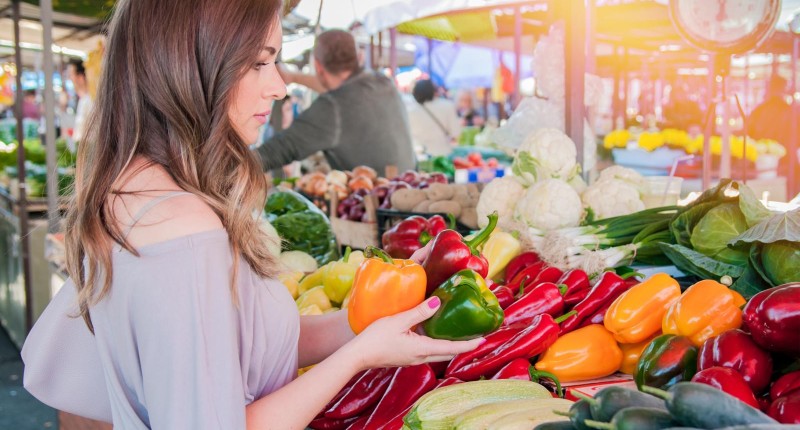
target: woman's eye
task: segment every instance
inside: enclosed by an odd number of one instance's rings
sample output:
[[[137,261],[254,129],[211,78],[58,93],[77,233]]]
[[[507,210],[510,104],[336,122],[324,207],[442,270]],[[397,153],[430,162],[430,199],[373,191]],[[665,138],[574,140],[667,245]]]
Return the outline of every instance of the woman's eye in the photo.
[[[266,66],[270,63],[264,62],[259,62],[254,65],[255,70],[260,70],[262,66],[263,67]]]

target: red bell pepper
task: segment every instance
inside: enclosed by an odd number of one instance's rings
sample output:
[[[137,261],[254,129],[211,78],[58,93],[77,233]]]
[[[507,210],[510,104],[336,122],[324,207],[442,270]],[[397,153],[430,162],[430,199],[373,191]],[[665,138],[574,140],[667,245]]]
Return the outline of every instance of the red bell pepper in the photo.
[[[496,372],[509,362],[517,358],[529,359],[540,354],[546,350],[557,340],[559,331],[558,322],[567,315],[556,320],[549,314],[540,314],[534,318],[528,327],[502,345],[483,357],[468,363],[461,367],[453,370],[449,375],[468,381],[475,380],[492,374]]]
[[[511,361],[502,368],[491,378],[492,380],[505,379],[514,379],[530,381],[539,383],[541,378],[546,378],[552,380],[556,386],[556,394],[560,397],[562,393],[561,385],[556,376],[549,372],[538,370],[526,359],[518,358]]]
[[[361,417],[357,416],[353,416],[353,417],[342,419],[333,419],[324,417],[316,418],[309,423],[308,427],[315,430],[343,430],[348,428],[356,421]]]
[[[532,265],[541,261],[540,257],[537,253],[530,251],[524,252],[512,259],[505,268],[505,280],[508,281],[512,280],[516,275],[524,269]]]
[[[564,301],[566,306],[571,308],[584,299],[590,290],[591,286],[588,275],[583,270],[577,269],[573,269],[563,274],[563,276],[555,283],[566,285],[568,290],[564,296]]]
[[[383,248],[392,258],[407,259],[415,252],[426,245],[430,240],[441,232],[448,228],[447,221],[440,215],[435,215],[428,219],[421,216],[412,216],[395,225],[383,234],[381,239]],[[455,219],[451,217],[451,228],[454,228]]]
[[[774,400],[771,405],[768,411],[768,415],[782,424],[800,424],[800,392],[796,392]]]
[[[588,294],[585,299],[574,306],[575,315],[565,320],[561,325],[561,335],[570,332],[580,327],[588,319],[589,319],[605,306],[609,305],[620,295],[629,288],[623,278],[614,273],[609,271],[604,273]]]
[[[489,288],[495,295],[501,308],[505,309],[515,301],[514,294],[509,288],[503,285],[499,284],[495,284]]]
[[[698,370],[703,370],[715,366],[719,366],[733,369],[741,374],[754,393],[760,393],[766,389],[770,382],[773,368],[771,356],[757,345],[748,334],[740,330],[732,330],[705,341],[698,354]]]
[[[753,296],[744,308],[742,318],[744,328],[751,333],[754,341],[763,348],[771,352],[784,352],[800,358],[800,283],[792,283],[765,290]]]
[[[498,216],[496,212],[489,215],[489,224],[471,239],[466,242],[458,232],[451,230],[444,230],[433,239],[429,253],[422,265],[427,275],[427,295],[429,295],[450,277],[460,271],[466,269],[472,269],[485,279],[488,273],[488,263],[485,257],[478,252],[477,248],[487,240],[496,226]]]
[[[743,402],[759,410],[760,406],[750,387],[741,374],[735,370],[730,368],[716,366],[707,368],[697,373],[692,377],[691,381],[712,386],[720,390],[737,398]]]
[[[772,399],[776,399],[787,396],[795,392],[800,392],[800,371],[793,371],[782,376],[775,381],[770,389],[770,396]]]
[[[401,430],[404,425],[403,419],[413,407],[413,403],[408,406],[393,418],[380,427],[383,430]],[[435,389],[464,382],[462,381],[456,378],[447,378],[438,381],[434,388]]]
[[[396,370],[385,393],[365,423],[365,428],[378,428],[395,417],[418,399],[437,385],[437,380],[434,372],[428,364],[403,367]]]
[[[379,368],[377,369],[371,369],[364,373],[360,379],[330,408],[324,414],[326,418],[340,419],[352,417],[360,414],[378,402],[388,386],[394,373],[394,369],[386,368]]]
[[[452,372],[487,355],[514,337],[528,326],[519,323],[514,325],[501,327],[497,330],[489,334],[484,337],[484,342],[474,349],[470,351],[456,355],[450,362],[445,373],[445,377],[451,377]]]
[[[566,286],[556,284],[549,282],[545,282],[540,284],[533,288],[526,290],[520,298],[505,309],[505,314],[503,325],[510,325],[516,323],[528,323],[534,319],[537,315],[545,313],[555,317],[564,313],[564,299],[563,295],[566,291]]]
[[[506,285],[512,292],[516,296],[524,284],[530,286],[532,281],[537,278],[539,274],[546,266],[544,262],[540,261],[529,266],[523,269],[512,278]]]

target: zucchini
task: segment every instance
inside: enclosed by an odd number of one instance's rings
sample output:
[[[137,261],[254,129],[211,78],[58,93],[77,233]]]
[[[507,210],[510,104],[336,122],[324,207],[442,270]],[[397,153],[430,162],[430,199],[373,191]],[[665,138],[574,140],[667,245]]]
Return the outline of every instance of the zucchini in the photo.
[[[561,415],[568,417],[574,429],[579,430],[590,430],[592,429],[584,424],[585,420],[589,420],[593,419],[591,412],[591,407],[588,400],[594,400],[588,397],[585,397],[574,403],[566,414],[562,414],[556,411],[556,415]]]
[[[411,410],[404,418],[405,425],[411,430],[450,430],[458,416],[473,408],[486,404],[512,400],[531,399],[552,399],[551,395],[543,386],[529,381],[517,380],[481,380],[452,385],[434,390],[426,394],[416,401]]]
[[[719,430],[800,430],[800,424],[751,424],[749,425],[739,425],[735,426],[725,427]]]
[[[533,430],[573,430],[575,429],[570,421],[553,421],[549,422],[542,423],[537,425]]]
[[[667,408],[678,421],[685,426],[712,429],[717,429],[722,427],[752,424],[777,424],[777,422],[762,412],[744,403],[738,399],[716,388],[703,384],[688,382],[679,382],[666,391],[646,386],[641,389],[646,392],[665,399]]]
[[[626,408],[635,407],[654,408],[666,411],[667,409],[664,400],[649,394],[630,389],[617,386],[611,386],[603,389],[596,393],[594,399],[586,398],[591,408],[592,419],[601,422],[609,422],[615,415],[619,411]]]
[[[564,399],[524,399],[492,403],[479,406],[469,410],[455,420],[454,425],[454,430],[484,430],[493,422],[505,416],[523,412],[542,421],[558,419],[561,418],[553,412],[556,411],[567,411],[572,402]]]
[[[488,430],[529,430],[538,424],[553,419],[552,414],[549,416],[543,416],[541,411],[530,410],[526,410],[503,416],[490,423],[485,429]],[[567,409],[567,405],[563,405],[561,409],[565,412]],[[570,401],[564,400],[566,402]]]
[[[606,423],[598,421],[590,420],[586,422],[587,425],[596,429],[619,430],[661,430],[673,427],[679,425],[666,410],[657,408],[639,407],[630,407],[621,410],[615,414],[610,423]]]

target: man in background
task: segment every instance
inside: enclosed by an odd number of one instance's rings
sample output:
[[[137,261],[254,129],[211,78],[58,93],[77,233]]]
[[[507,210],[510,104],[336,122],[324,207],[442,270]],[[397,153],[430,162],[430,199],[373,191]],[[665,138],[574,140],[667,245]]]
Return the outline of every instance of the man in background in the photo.
[[[307,109],[298,115],[287,129],[276,133],[256,149],[260,156],[265,170],[276,168],[307,157],[321,150],[333,169],[350,170],[359,165],[367,165],[382,174],[388,165],[396,166],[401,171],[415,168],[415,162],[405,107],[399,93],[390,79],[371,71],[364,71],[360,66],[354,38],[349,33],[339,30],[331,30],[318,35],[312,57],[318,75],[312,76],[281,70],[286,83],[297,83],[322,93]]]
[[[70,61],[68,75],[73,84],[78,100],[75,115],[75,120],[73,133],[72,137],[74,142],[80,142],[84,136],[85,132],[86,123],[92,107],[92,101],[89,92],[88,83],[86,77],[86,71],[83,62],[79,60]]]

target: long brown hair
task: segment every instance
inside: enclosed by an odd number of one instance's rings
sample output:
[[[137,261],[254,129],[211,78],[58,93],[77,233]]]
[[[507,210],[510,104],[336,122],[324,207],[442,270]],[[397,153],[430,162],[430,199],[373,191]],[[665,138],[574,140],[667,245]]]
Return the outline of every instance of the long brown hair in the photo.
[[[133,254],[137,253],[123,235],[114,216],[110,197],[116,192],[112,187],[136,155],[164,167],[181,188],[201,197],[218,215],[227,231],[234,262],[231,278],[232,295],[236,298],[236,269],[240,255],[259,276],[274,276],[276,262],[267,249],[268,240],[253,215],[264,204],[266,184],[260,164],[234,129],[228,115],[237,84],[257,58],[269,33],[276,24],[281,2],[277,0],[122,0],[117,2],[110,26],[96,102],[85,139],[80,144],[77,158],[75,190],[66,221],[67,270],[77,287],[80,313],[93,332],[89,307],[104,297],[110,289],[112,276],[111,251],[115,241]]]

